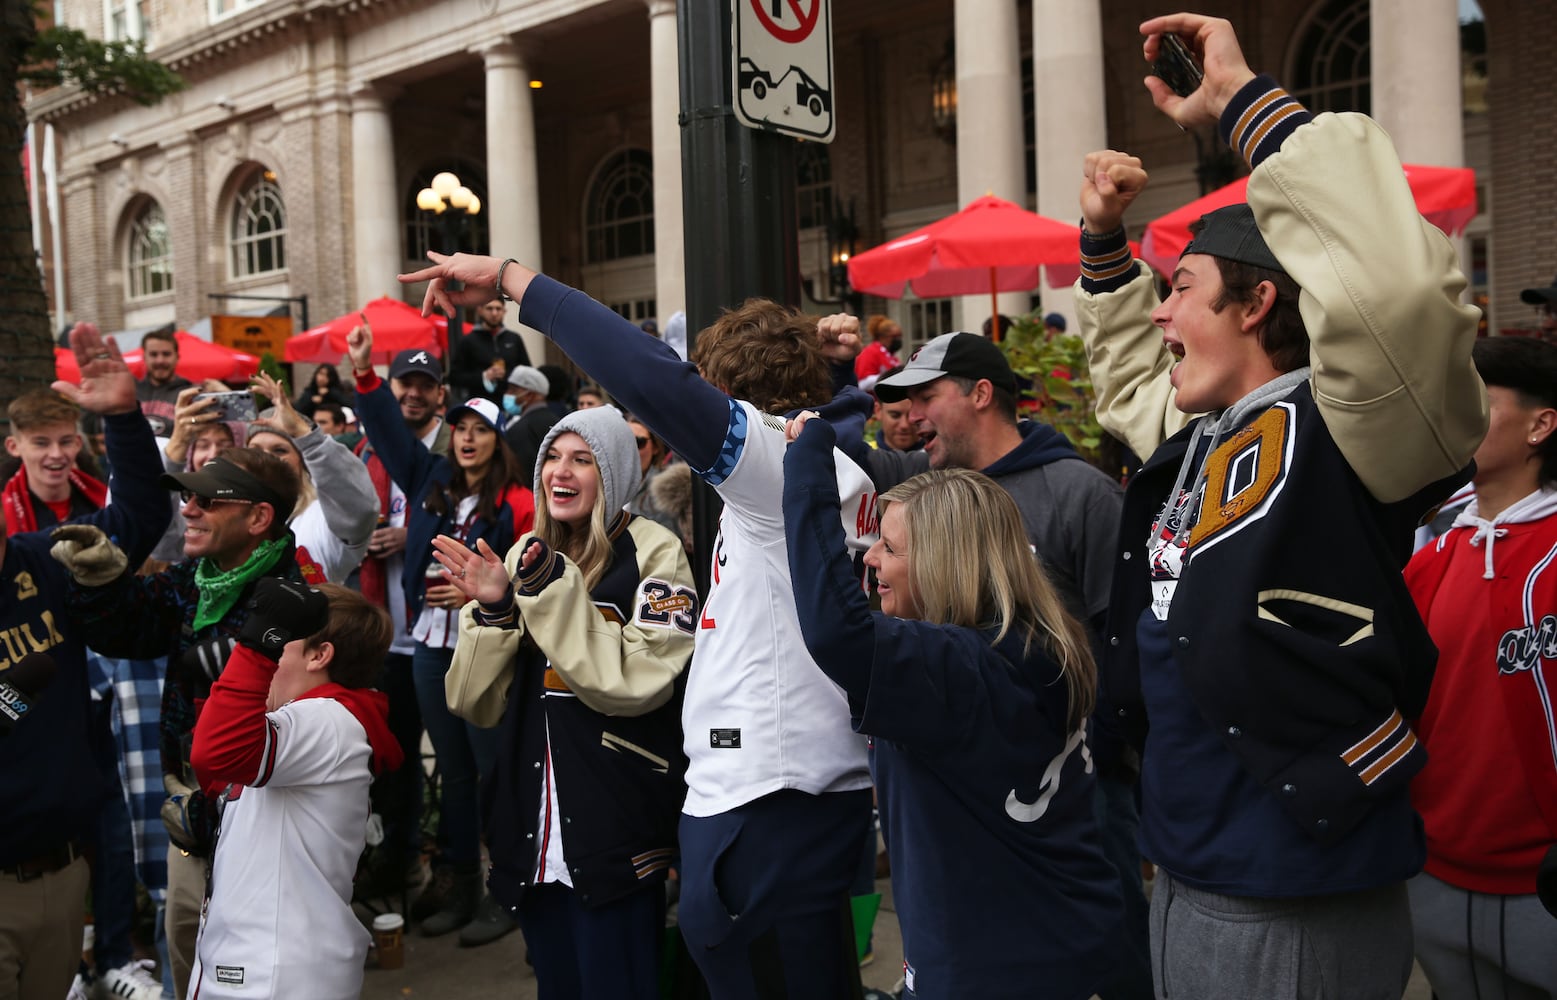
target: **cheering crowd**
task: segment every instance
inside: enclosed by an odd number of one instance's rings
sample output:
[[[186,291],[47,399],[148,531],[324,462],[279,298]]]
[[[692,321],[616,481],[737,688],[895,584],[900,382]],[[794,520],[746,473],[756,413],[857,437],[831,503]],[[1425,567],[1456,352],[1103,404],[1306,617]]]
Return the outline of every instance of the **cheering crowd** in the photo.
[[[1187,95],[1149,76],[1155,106],[1181,127],[1215,125],[1252,170],[1247,202],[1203,216],[1164,290],[1128,248],[1127,213],[1150,179],[1140,158],[1104,149],[1084,161],[1078,314],[1103,427],[1142,459],[1122,489],[1048,426],[1017,418],[1018,379],[986,336],[946,332],[900,363],[897,325],[748,300],[696,335],[690,360],[606,307],[511,258],[429,254],[424,309],[482,306],[486,329],[449,360],[405,350],[380,374],[368,325],[348,337],[352,390],[322,368],[295,400],[268,375],[254,380],[255,415],[176,378],[177,346],[147,343],[148,378],[137,384],[111,341],[83,322],[70,335],[82,376],[12,402],[0,577],[0,789],[0,998],[161,997],[164,983],[130,947],[137,881],[160,908],[164,979],[176,997],[359,997],[371,940],[352,901],[418,889],[406,915],[425,933],[477,946],[519,929],[543,998],[660,997],[669,877],[675,876],[677,932],[713,998],[849,998],[861,990],[849,898],[872,880],[879,832],[889,854],[907,997],[1399,997],[1417,961],[1441,998],[1557,995],[1557,701],[1545,677],[1557,627],[1549,570],[1557,545],[1557,347],[1532,338],[1480,340],[1452,243],[1418,215],[1389,137],[1361,114],[1314,114],[1248,66],[1228,22],[1182,13],[1142,24],[1146,59],[1177,35],[1205,70]],[[500,326],[509,303],[598,384],[569,411],[567,376],[532,367]],[[690,531],[694,475],[723,501],[710,551]],[[1413,556],[1413,534],[1456,495],[1461,506]],[[82,965],[81,935],[90,882],[95,967]],[[101,429],[101,447],[83,447],[82,417]],[[692,559],[711,567],[707,593],[694,587]]]

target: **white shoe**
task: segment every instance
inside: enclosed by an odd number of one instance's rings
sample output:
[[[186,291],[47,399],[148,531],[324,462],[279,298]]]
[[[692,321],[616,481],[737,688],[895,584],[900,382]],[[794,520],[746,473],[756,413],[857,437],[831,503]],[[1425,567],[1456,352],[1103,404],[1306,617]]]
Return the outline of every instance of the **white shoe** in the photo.
[[[159,1000],[162,996],[162,983],[152,975],[156,964],[151,960],[133,960],[122,967],[106,971],[98,978],[96,995],[99,1000]]]
[[[74,978],[67,995],[66,1000],[92,1000],[92,994],[90,980],[83,974],[78,972]]]

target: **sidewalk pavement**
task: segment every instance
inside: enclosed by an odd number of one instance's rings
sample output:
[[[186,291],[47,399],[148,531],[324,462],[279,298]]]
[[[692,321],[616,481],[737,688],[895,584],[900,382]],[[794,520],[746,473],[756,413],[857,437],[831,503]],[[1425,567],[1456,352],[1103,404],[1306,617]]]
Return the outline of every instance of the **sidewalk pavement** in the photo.
[[[507,1000],[535,1000],[537,991],[533,974],[525,962],[523,937],[518,931],[481,948],[460,949],[455,933],[428,940],[412,929],[405,938],[405,965],[400,970],[379,970],[370,961],[362,995],[363,1000],[401,1000],[420,997],[431,1000],[478,1000],[494,996]],[[887,991],[902,987],[902,943],[889,880],[877,880],[877,891],[884,895],[874,928],[874,959],[861,970],[864,987]],[[1418,967],[1402,1000],[1431,1000],[1431,990]]]

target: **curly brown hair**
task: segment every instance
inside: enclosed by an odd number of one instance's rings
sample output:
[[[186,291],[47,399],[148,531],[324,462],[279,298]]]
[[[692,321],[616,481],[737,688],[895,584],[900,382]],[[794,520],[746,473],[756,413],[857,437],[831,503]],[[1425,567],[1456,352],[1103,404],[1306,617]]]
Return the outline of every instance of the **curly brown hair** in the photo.
[[[706,379],[735,398],[748,401],[764,412],[779,413],[824,404],[832,398],[832,378],[818,339],[816,321],[797,310],[766,299],[753,298],[734,309],[725,310],[715,322],[697,336],[692,359]]]

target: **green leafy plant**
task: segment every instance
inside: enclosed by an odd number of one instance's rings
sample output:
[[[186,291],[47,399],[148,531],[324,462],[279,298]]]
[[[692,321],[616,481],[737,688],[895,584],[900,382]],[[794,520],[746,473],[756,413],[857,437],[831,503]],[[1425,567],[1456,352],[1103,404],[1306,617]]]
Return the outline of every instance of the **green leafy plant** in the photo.
[[[259,370],[277,380],[290,396],[291,390],[286,370],[272,352],[267,351],[262,354],[260,359]]]
[[[1083,457],[1095,465],[1100,464],[1104,435],[1095,415],[1096,403],[1085,351],[1080,336],[1070,334],[1047,336],[1040,312],[1017,317],[1000,346],[1016,374],[1031,384],[1020,393],[1019,409],[1025,411],[1035,404],[1030,416],[1053,427],[1065,436]],[[1028,406],[1021,401],[1033,401]]]
[[[74,83],[90,94],[119,93],[143,105],[151,105],[168,95],[184,89],[185,81],[176,73],[162,64],[146,57],[144,43],[139,40],[104,41],[90,37],[75,29],[53,26],[40,30],[28,52],[19,75],[22,80],[44,86]]]

